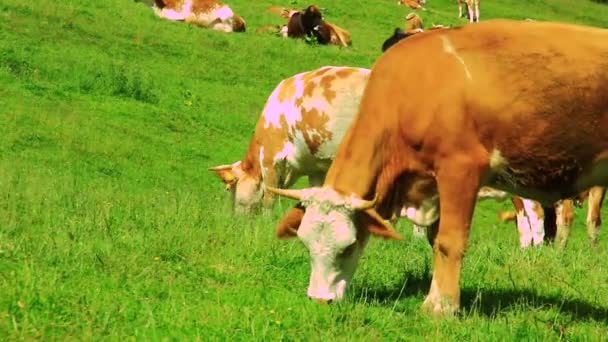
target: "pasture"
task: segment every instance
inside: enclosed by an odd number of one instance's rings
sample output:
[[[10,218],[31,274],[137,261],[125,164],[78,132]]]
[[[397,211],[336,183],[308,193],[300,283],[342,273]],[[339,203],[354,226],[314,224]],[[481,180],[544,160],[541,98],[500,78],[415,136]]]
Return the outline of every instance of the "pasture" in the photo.
[[[159,19],[146,5],[129,0],[87,1],[83,0],[37,1],[2,0],[0,8],[0,340],[184,340],[225,341],[248,340],[388,340],[565,340],[604,341],[608,339],[608,236],[604,226],[597,249],[589,247],[584,226],[587,205],[577,209],[572,235],[565,251],[548,246],[520,250],[514,223],[499,223],[496,210],[512,208],[510,203],[482,202],[477,206],[462,275],[462,311],[457,318],[435,319],[419,310],[430,283],[431,249],[426,240],[412,237],[411,224],[404,219],[396,226],[405,237],[404,241],[386,241],[372,237],[349,289],[348,299],[334,305],[320,305],[306,299],[309,271],[308,253],[298,240],[276,240],[274,224],[294,202],[282,198],[273,209],[252,217],[233,217],[229,197],[220,181],[207,167],[236,161],[244,155],[257,118],[269,94],[281,79],[324,65],[372,66],[384,41],[411,10],[396,5],[397,1],[318,1],[327,19],[352,32],[353,47],[318,46],[254,31],[258,26],[283,23],[282,17],[264,11],[269,5],[304,7],[310,3],[233,0],[227,3],[247,21],[247,32],[228,34]],[[498,17],[562,21],[608,27],[608,5],[589,0],[482,1],[480,21]],[[418,12],[426,24],[463,25],[454,0],[427,0],[425,12]],[[429,63],[433,61],[407,61],[403,63]]]

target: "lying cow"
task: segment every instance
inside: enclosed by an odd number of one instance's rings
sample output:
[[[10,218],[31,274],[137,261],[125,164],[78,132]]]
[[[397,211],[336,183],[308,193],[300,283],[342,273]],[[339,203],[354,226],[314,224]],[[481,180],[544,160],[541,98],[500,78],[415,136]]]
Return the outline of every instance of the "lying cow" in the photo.
[[[476,24],[418,34],[386,51],[375,61],[357,116],[340,144],[322,187],[302,189],[267,189],[273,192],[299,200],[298,204],[286,213],[277,226],[277,230],[297,235],[310,252],[311,268],[308,296],[321,301],[342,299],[355,271],[370,234],[396,239],[402,238],[387,221],[396,206],[411,206],[427,212],[417,224],[430,227],[433,246],[433,277],[423,308],[438,313],[452,313],[460,308],[460,274],[479,188],[487,186],[538,201],[548,208],[560,199],[569,198],[594,186],[608,186],[608,98],[605,94],[608,80],[605,70],[608,53],[608,30],[570,24],[496,19]],[[426,59],[429,63],[407,63]]]
[[[464,16],[462,15],[466,14],[470,22],[478,22],[480,13],[479,12],[479,1],[481,0],[457,0],[458,4],[459,14],[459,18]],[[466,8],[466,12],[463,12],[463,4]]]
[[[232,164],[218,166],[209,168],[219,175],[234,198],[234,207],[237,212],[250,212],[263,200],[265,207],[272,205],[272,194],[266,191],[267,186],[282,187],[290,187],[302,176],[307,176],[310,184],[315,186],[321,184],[338,145],[356,113],[369,73],[369,69],[349,67],[326,66],[318,69],[297,74],[280,82],[268,99],[257,124],[247,152],[243,159]]]
[[[408,7],[412,9],[416,9],[425,10],[425,9],[422,5],[426,3],[426,1],[424,0],[399,0],[397,4],[402,5]]]
[[[309,38],[314,37],[318,43],[323,44],[339,45],[345,47],[352,44],[351,34],[347,31],[334,24],[324,20],[320,8],[315,5],[311,5],[302,10],[281,8],[276,6],[272,6],[267,9],[271,12],[278,13],[283,17],[288,19],[288,23],[279,29],[282,33],[284,37],[295,38]]]
[[[155,12],[159,17],[171,20],[179,21],[183,21],[203,27],[226,32],[242,32],[246,31],[246,24],[244,19],[240,16],[234,13],[230,7],[219,0],[154,0],[153,8]]]

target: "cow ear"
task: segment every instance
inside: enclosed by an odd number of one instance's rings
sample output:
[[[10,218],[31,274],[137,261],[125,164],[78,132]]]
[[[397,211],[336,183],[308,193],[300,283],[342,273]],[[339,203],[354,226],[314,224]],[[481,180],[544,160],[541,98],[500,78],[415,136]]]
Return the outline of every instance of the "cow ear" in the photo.
[[[398,240],[402,240],[403,236],[395,230],[389,222],[385,220],[377,213],[375,209],[371,208],[360,212],[361,222],[362,226],[366,229],[371,233],[380,237],[393,239]]]
[[[233,164],[225,164],[227,165],[222,165],[208,168],[208,170],[215,172],[222,180],[225,184],[230,184],[234,183],[237,179],[237,176],[233,169]]]
[[[297,231],[300,225],[305,212],[305,207],[298,203],[283,216],[279,222],[276,227],[276,237],[283,239],[291,238],[297,235]]]

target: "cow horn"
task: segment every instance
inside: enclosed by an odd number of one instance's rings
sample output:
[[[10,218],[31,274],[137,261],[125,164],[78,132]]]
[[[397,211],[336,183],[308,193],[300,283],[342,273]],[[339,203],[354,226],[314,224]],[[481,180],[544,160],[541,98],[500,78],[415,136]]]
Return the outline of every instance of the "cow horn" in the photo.
[[[225,164],[227,165],[222,165],[213,167],[209,167],[208,170],[211,171],[224,171],[232,169],[233,165],[231,164]]]
[[[360,210],[366,210],[374,207],[376,203],[378,198],[378,194],[376,193],[373,200],[370,201],[359,198],[353,197],[350,202],[351,206],[355,209]]]
[[[266,189],[271,192],[275,194],[294,199],[299,200],[300,200],[306,195],[309,190],[307,189],[283,189],[277,188],[270,186],[266,186]]]

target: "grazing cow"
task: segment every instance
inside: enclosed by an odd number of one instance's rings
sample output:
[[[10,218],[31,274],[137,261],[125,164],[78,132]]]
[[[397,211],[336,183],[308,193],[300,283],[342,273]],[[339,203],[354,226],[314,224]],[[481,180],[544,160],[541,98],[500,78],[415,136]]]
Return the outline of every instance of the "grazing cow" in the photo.
[[[406,6],[412,9],[416,9],[425,10],[425,8],[421,5],[426,3],[426,1],[424,0],[399,0],[398,3],[400,5]]]
[[[320,8],[315,5],[311,5],[302,10],[290,9],[273,6],[269,7],[268,11],[280,14],[283,18],[288,18],[288,23],[280,29],[284,37],[299,38],[315,37],[318,43],[323,44],[341,45],[345,47],[352,44],[351,34],[347,31],[334,24],[324,20]]]
[[[290,187],[301,176],[308,176],[310,185],[321,185],[334,153],[346,130],[354,118],[369,74],[369,69],[349,67],[326,66],[318,69],[297,74],[280,82],[269,97],[258,121],[247,152],[242,160],[231,164],[209,168],[220,176],[234,197],[234,207],[237,212],[250,212],[263,200],[266,207],[272,204],[272,194],[265,191],[266,186]]]
[[[155,12],[159,17],[171,20],[183,21],[207,28],[228,32],[242,32],[246,31],[246,24],[244,19],[240,16],[234,13],[230,7],[219,0],[154,0],[153,8]]]
[[[437,313],[452,313],[460,308],[460,275],[479,187],[487,186],[538,201],[546,207],[594,186],[608,186],[608,97],[605,92],[608,87],[608,30],[564,23],[522,21],[495,19],[469,25],[418,34],[386,51],[374,63],[357,115],[339,146],[322,186],[303,189],[267,189],[272,192],[300,200],[278,223],[277,229],[291,235],[294,231],[310,252],[311,270],[308,296],[325,302],[342,299],[356,268],[370,234],[396,239],[402,238],[386,220],[397,206],[412,206],[428,215],[419,215],[418,225],[430,227],[433,246],[433,273],[430,289],[421,308]],[[407,63],[421,59],[430,63]]]
[[[462,11],[463,3],[466,8],[466,15],[470,22],[478,22],[480,13],[479,10],[479,1],[481,0],[457,0],[458,4],[459,12],[459,17],[463,17],[463,9]]]

